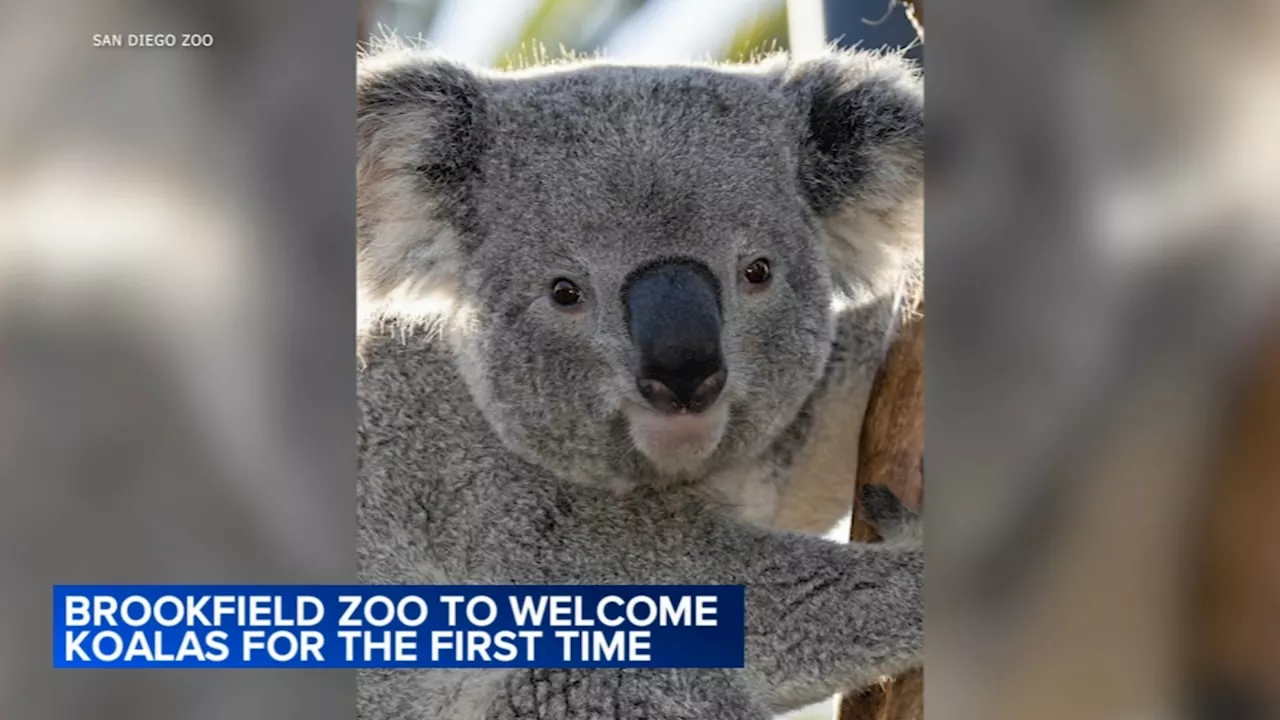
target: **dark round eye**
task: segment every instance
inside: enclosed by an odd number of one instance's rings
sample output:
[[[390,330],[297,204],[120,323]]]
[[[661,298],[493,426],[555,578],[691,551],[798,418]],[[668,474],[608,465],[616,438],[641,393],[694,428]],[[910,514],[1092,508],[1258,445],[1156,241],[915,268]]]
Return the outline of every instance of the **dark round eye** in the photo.
[[[576,284],[569,280],[565,279],[558,279],[552,284],[551,293],[551,298],[553,302],[562,307],[570,307],[575,306],[582,302],[583,294],[581,290]]]
[[[762,258],[753,261],[743,270],[743,277],[749,284],[756,285],[762,285],[767,283],[771,277],[771,269],[768,261]]]

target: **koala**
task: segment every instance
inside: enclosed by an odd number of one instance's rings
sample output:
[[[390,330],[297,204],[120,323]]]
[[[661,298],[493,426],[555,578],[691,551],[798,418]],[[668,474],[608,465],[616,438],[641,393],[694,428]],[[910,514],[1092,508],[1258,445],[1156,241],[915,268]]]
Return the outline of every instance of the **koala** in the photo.
[[[919,513],[908,508],[891,490],[881,485],[863,485],[859,495],[859,501],[867,522],[886,542],[905,543],[923,543],[924,526]]]
[[[366,671],[359,676],[361,718],[500,720],[531,718],[763,719],[921,664],[923,543],[840,544],[807,534],[847,514],[852,498],[853,452],[870,381],[894,332],[900,297],[920,279],[923,189],[923,92],[918,70],[900,55],[836,50],[800,62],[778,54],[747,64],[626,65],[597,58],[504,72],[466,66],[424,49],[390,44],[360,57],[357,82],[359,569],[361,582],[408,584],[741,584],[747,587],[746,667],[726,670],[604,670]]]

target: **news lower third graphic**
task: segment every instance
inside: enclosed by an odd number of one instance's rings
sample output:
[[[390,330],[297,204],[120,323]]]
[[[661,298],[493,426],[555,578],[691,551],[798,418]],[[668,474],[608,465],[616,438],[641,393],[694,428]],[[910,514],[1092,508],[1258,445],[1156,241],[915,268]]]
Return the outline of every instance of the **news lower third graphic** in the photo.
[[[55,668],[620,668],[742,668],[745,656],[745,591],[743,586],[304,586],[57,585],[53,593],[53,656]]]

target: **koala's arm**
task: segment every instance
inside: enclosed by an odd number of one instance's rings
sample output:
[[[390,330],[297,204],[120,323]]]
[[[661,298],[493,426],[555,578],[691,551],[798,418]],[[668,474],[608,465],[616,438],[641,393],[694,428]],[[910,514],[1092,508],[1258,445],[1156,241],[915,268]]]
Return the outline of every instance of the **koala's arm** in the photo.
[[[484,720],[676,720],[770,720],[772,712],[756,699],[741,678],[731,671],[708,669],[686,670],[612,669],[593,670],[573,669],[532,669],[515,671],[506,675]]]
[[[744,556],[744,583],[748,585],[748,669],[763,701],[773,708],[788,709],[870,685],[880,676],[896,674],[923,662],[923,549],[922,545],[837,544],[810,536],[767,535],[757,541],[758,557]]]
[[[458,530],[456,553],[437,545],[459,564],[449,572],[473,582],[530,583],[744,584],[747,588],[747,667],[743,678],[757,702],[773,710],[795,707],[869,684],[882,675],[900,672],[921,663],[923,636],[923,551],[921,545],[839,544],[814,537],[763,530],[723,517],[694,497],[643,490],[622,496],[546,481],[528,484],[493,478],[482,484],[491,490],[483,493],[471,483],[463,515],[450,520]]]

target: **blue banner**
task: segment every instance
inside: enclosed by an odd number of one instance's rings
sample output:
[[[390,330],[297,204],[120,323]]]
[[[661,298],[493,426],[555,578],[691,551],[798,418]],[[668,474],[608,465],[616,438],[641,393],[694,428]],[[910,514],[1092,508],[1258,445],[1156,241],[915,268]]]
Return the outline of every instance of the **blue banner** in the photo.
[[[745,651],[745,592],[742,586],[292,586],[57,585],[53,593],[53,655],[55,668],[712,668],[743,668]]]

